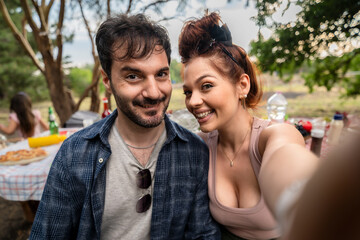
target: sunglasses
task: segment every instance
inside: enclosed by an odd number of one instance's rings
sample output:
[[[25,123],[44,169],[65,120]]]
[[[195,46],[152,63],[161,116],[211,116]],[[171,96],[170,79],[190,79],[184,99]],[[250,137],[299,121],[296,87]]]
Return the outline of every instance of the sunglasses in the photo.
[[[141,188],[142,189],[148,189],[151,184],[151,174],[149,170],[150,169],[143,169],[138,172],[136,176],[136,181],[137,187]],[[150,208],[152,199],[150,194],[148,193],[149,194],[142,195],[137,202],[136,207],[136,211],[139,213],[141,213],[145,212]]]

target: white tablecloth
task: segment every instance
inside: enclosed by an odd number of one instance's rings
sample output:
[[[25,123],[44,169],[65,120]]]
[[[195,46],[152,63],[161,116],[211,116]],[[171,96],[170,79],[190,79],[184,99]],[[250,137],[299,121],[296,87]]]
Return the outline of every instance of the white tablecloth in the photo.
[[[42,193],[44,188],[51,165],[54,158],[62,143],[59,144],[41,147],[49,153],[47,157],[39,161],[24,165],[16,165],[8,166],[0,165],[0,196],[8,200],[18,201],[41,200]],[[22,149],[30,149],[27,140],[24,140],[0,150],[0,155],[2,155],[9,151],[12,151]],[[50,135],[48,130],[40,135],[43,136]]]

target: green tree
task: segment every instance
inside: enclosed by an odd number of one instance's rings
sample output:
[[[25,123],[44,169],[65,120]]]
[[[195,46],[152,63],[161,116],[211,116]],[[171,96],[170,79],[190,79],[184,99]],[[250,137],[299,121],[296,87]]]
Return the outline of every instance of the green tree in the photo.
[[[16,11],[24,13],[25,19],[21,29],[15,24],[8,7],[13,5],[12,0],[0,0],[0,11],[5,22],[20,45],[31,59],[33,64],[45,78],[50,97],[54,107],[60,119],[61,124],[65,123],[68,118],[78,109],[81,102],[90,92],[91,96],[91,110],[97,111],[99,103],[98,85],[100,77],[100,66],[94,44],[94,35],[96,27],[92,27],[88,19],[94,20],[93,15],[101,17],[96,19],[104,20],[104,17],[112,15],[110,9],[116,9],[116,13],[156,12],[161,17],[162,10],[168,6],[167,4],[174,2],[169,0],[156,0],[150,1],[132,0],[124,1],[126,0],[114,1],[108,0],[104,1],[98,0],[79,0],[69,1],[61,0],[57,1],[53,0],[20,0],[20,4],[17,4]],[[69,87],[66,83],[66,78],[63,68],[63,45],[67,38],[63,34],[67,28],[64,24],[66,10],[72,10],[80,12],[92,44],[92,53],[94,60],[93,74],[91,84],[85,90],[78,103],[75,103]],[[177,9],[179,13],[187,6],[188,0],[181,0],[177,2]],[[38,54],[31,45],[28,38],[28,32],[32,33]],[[169,20],[175,16],[166,16],[160,20]]]
[[[170,69],[170,74],[172,83],[173,82],[178,83],[182,82],[181,74],[182,64],[176,60],[174,58],[171,62]]]
[[[347,90],[345,94],[348,96],[355,96],[360,94],[360,82],[358,74],[350,74],[354,71],[359,71],[360,67],[354,63],[359,61],[360,49],[360,39],[359,35],[360,23],[360,1],[356,0],[344,0],[340,1],[334,0],[299,0],[295,1],[287,0],[255,0],[258,11],[258,16],[254,18],[258,26],[270,28],[273,32],[272,36],[267,40],[259,33],[259,40],[251,42],[251,54],[257,57],[258,64],[263,71],[278,72],[282,78],[285,72],[294,73],[308,64],[309,72],[304,74],[305,79],[305,83],[312,92],[314,85],[324,86],[329,90],[336,85],[344,86]],[[288,23],[281,23],[273,18],[274,14],[279,10],[285,13],[292,5],[295,5],[301,9],[297,16],[296,20]],[[287,80],[291,80],[291,76]]]
[[[35,72],[36,70],[31,61],[26,55],[26,52],[21,48],[19,48],[17,42],[10,40],[12,39],[12,35],[4,21],[0,21],[0,98],[7,105],[7,101],[17,92],[22,91],[27,92],[33,100],[41,100],[47,97],[48,93],[43,77]],[[16,10],[17,1],[14,1],[9,5],[10,13],[15,23],[20,29],[25,16]],[[2,18],[2,14],[0,12],[0,18]]]

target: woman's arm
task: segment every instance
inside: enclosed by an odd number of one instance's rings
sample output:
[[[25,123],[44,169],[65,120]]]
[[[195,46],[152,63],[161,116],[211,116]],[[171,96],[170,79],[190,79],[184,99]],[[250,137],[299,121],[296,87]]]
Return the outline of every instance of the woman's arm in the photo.
[[[261,190],[264,195],[265,200],[273,214],[276,215],[276,208],[280,197],[284,190],[285,190],[297,183],[308,179],[314,172],[318,164],[318,159],[312,152],[305,148],[304,139],[298,130],[293,126],[289,124],[278,124],[267,127],[261,134],[259,141],[259,150],[262,155],[262,166],[259,175],[259,182]]]
[[[42,129],[47,130],[49,130],[49,125],[46,123],[48,122],[46,122],[41,118],[40,117],[39,121],[42,128]]]
[[[0,124],[0,131],[8,135],[10,135],[14,133],[19,126],[19,124],[12,119],[10,118],[8,126],[6,126],[2,124]]]

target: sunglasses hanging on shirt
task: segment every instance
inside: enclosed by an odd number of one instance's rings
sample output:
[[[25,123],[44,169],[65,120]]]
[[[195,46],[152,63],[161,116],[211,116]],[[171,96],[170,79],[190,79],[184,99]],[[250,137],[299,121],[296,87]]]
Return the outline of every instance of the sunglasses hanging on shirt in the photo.
[[[136,181],[137,187],[141,188],[142,189],[146,189],[150,187],[152,181],[151,178],[151,174],[149,169],[143,169],[138,172],[136,176]],[[141,196],[138,200],[136,206],[136,210],[138,213],[142,213],[147,211],[150,208],[152,199],[150,194],[149,193]]]

